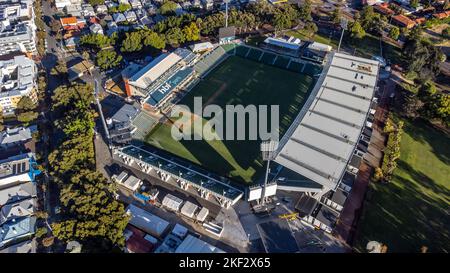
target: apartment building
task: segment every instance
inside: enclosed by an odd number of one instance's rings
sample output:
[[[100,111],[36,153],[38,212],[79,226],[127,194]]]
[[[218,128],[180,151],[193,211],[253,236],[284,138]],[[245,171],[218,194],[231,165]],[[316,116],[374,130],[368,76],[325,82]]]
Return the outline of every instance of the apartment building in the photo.
[[[37,85],[37,67],[33,61],[27,57],[22,55],[20,55],[4,61],[0,61],[0,111],[5,112],[14,111],[16,108],[18,103],[23,96],[29,96],[33,101],[37,101],[37,91],[36,93]]]
[[[36,53],[36,26],[34,22],[35,17],[33,7],[33,0],[0,0],[0,55],[3,55],[15,52],[22,52],[30,56]]]

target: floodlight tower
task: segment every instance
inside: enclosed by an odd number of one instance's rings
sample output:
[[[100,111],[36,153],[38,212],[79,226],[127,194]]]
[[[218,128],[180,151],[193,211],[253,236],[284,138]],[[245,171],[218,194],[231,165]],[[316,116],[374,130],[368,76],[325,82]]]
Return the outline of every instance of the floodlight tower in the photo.
[[[265,193],[268,180],[269,169],[270,161],[273,160],[276,154],[276,151],[278,147],[278,141],[268,140],[269,141],[264,141],[262,142],[260,147],[263,159],[263,160],[267,162],[266,165],[266,169],[265,178],[261,194],[261,199],[260,204],[263,205],[265,204]]]
[[[342,30],[340,39],[337,51],[338,52],[340,51],[341,41],[342,43],[343,35],[346,28],[347,30],[347,26],[348,22],[347,19],[343,18],[341,20],[340,26],[341,25]]]
[[[228,27],[228,2],[229,4],[230,0],[224,0],[225,6],[225,10],[226,8],[225,13],[225,27]]]

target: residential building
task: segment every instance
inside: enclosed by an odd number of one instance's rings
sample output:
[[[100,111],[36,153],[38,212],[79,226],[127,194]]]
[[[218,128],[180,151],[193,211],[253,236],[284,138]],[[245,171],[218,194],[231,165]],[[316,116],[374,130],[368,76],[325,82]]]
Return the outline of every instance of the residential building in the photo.
[[[82,4],[82,13],[84,17],[91,17],[96,15],[96,14],[93,7],[91,6],[93,5],[87,4]]]
[[[72,4],[65,7],[66,13],[68,15],[69,15],[77,17],[82,17],[82,14],[83,10],[81,4]]]
[[[77,79],[82,77],[85,73],[88,73],[92,71],[95,67],[92,63],[86,60],[83,60],[79,62],[68,68],[68,75],[69,81],[73,81]]]
[[[91,33],[96,34],[102,34],[102,35],[104,34],[103,29],[101,25],[97,23],[93,24],[91,24],[91,26],[89,28],[91,32]]]
[[[114,33],[118,31],[118,27],[116,23],[113,21],[107,23],[107,29],[106,33],[109,37],[110,36]]]
[[[30,97],[33,102],[37,100],[36,90],[37,88],[36,82],[37,76],[37,67],[33,61],[25,56],[21,55],[8,60],[0,61],[0,111],[6,112],[10,112],[15,110],[20,99],[24,96]]]
[[[137,0],[130,0],[129,3],[132,7],[134,9],[142,8],[142,4],[141,1]]]
[[[0,133],[0,151],[3,149],[8,149],[8,148],[21,145],[31,140],[32,138],[33,133],[37,132],[37,127],[38,126],[34,125],[29,127],[8,128]]]
[[[416,23],[405,15],[399,14],[400,15],[393,16],[392,19],[392,24],[399,25],[397,26],[408,28],[406,29],[410,29],[414,27]]]
[[[58,10],[62,10],[67,7],[71,5],[80,5],[82,4],[82,0],[55,0],[55,6],[56,6]]]
[[[6,247],[16,243],[18,243],[31,238],[35,232],[36,224],[36,217],[23,217],[18,219],[12,219],[6,222],[0,226],[0,248]]]
[[[36,162],[35,162],[33,153],[25,153],[14,156],[9,157],[0,161],[0,188],[3,188],[11,186],[22,183],[33,182],[36,175],[40,174],[40,171],[35,169]]]
[[[108,10],[107,6],[105,5],[97,5],[95,9],[97,14],[106,14]]]
[[[5,55],[14,52],[22,52],[30,56],[36,53],[36,33],[35,35],[36,28],[34,21],[34,13],[31,0],[16,1],[8,0],[0,2],[0,55]]]
[[[119,23],[127,21],[127,19],[123,13],[114,13],[112,16],[114,21],[117,23]]]
[[[86,20],[84,19],[78,18],[74,16],[69,16],[71,17],[66,17],[60,18],[60,21],[62,26],[64,30],[78,30],[84,28],[86,25]]]
[[[134,11],[130,10],[126,11],[125,10],[124,14],[126,18],[127,21],[130,22],[135,22],[137,19],[136,13]]]

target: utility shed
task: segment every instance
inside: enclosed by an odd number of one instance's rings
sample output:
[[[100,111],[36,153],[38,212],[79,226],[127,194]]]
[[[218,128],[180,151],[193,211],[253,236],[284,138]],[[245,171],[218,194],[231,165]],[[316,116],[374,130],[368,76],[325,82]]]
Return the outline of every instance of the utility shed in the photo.
[[[188,201],[187,200],[181,209],[181,214],[182,214],[190,218],[192,218],[194,217],[195,213],[198,209],[198,206]]]
[[[162,205],[167,208],[169,209],[177,212],[180,211],[180,208],[183,202],[183,200],[177,197],[170,194],[168,194],[163,198],[162,203]]]
[[[138,189],[141,184],[142,186],[142,180],[141,180],[136,177],[131,175],[123,182],[118,182],[119,184],[128,189],[134,192]]]
[[[159,237],[165,232],[169,225],[169,222],[166,221],[142,209],[130,204],[127,209],[127,214],[131,215],[130,224],[146,232],[155,236]]]
[[[207,208],[203,207],[202,207],[198,214],[197,213],[196,220],[200,222],[204,222],[209,213],[209,210]]]

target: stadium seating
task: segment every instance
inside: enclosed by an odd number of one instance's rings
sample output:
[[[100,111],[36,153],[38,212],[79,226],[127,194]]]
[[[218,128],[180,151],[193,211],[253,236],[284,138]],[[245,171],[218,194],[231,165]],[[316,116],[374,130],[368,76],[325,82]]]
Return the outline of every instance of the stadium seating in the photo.
[[[276,55],[268,52],[264,52],[263,57],[262,55],[261,62],[262,62],[269,65],[273,65],[273,63],[276,57]]]
[[[247,58],[252,60],[259,61],[260,58],[263,52],[262,51],[257,49],[251,48],[246,57]]]
[[[302,72],[304,64],[304,63],[297,62],[295,61],[291,61],[288,67],[289,70],[296,72]]]
[[[223,47],[217,47],[212,51],[208,53],[200,60],[194,65],[194,70],[201,76],[202,76],[206,73],[218,63],[222,61],[226,56],[226,52]]]
[[[140,140],[144,140],[147,135],[151,130],[157,121],[157,120],[142,110],[136,117],[133,121],[133,125],[137,128],[133,136],[133,138]]]
[[[290,59],[286,57],[278,56],[275,61],[273,65],[274,65],[281,68],[286,69],[288,64],[289,64]]]

